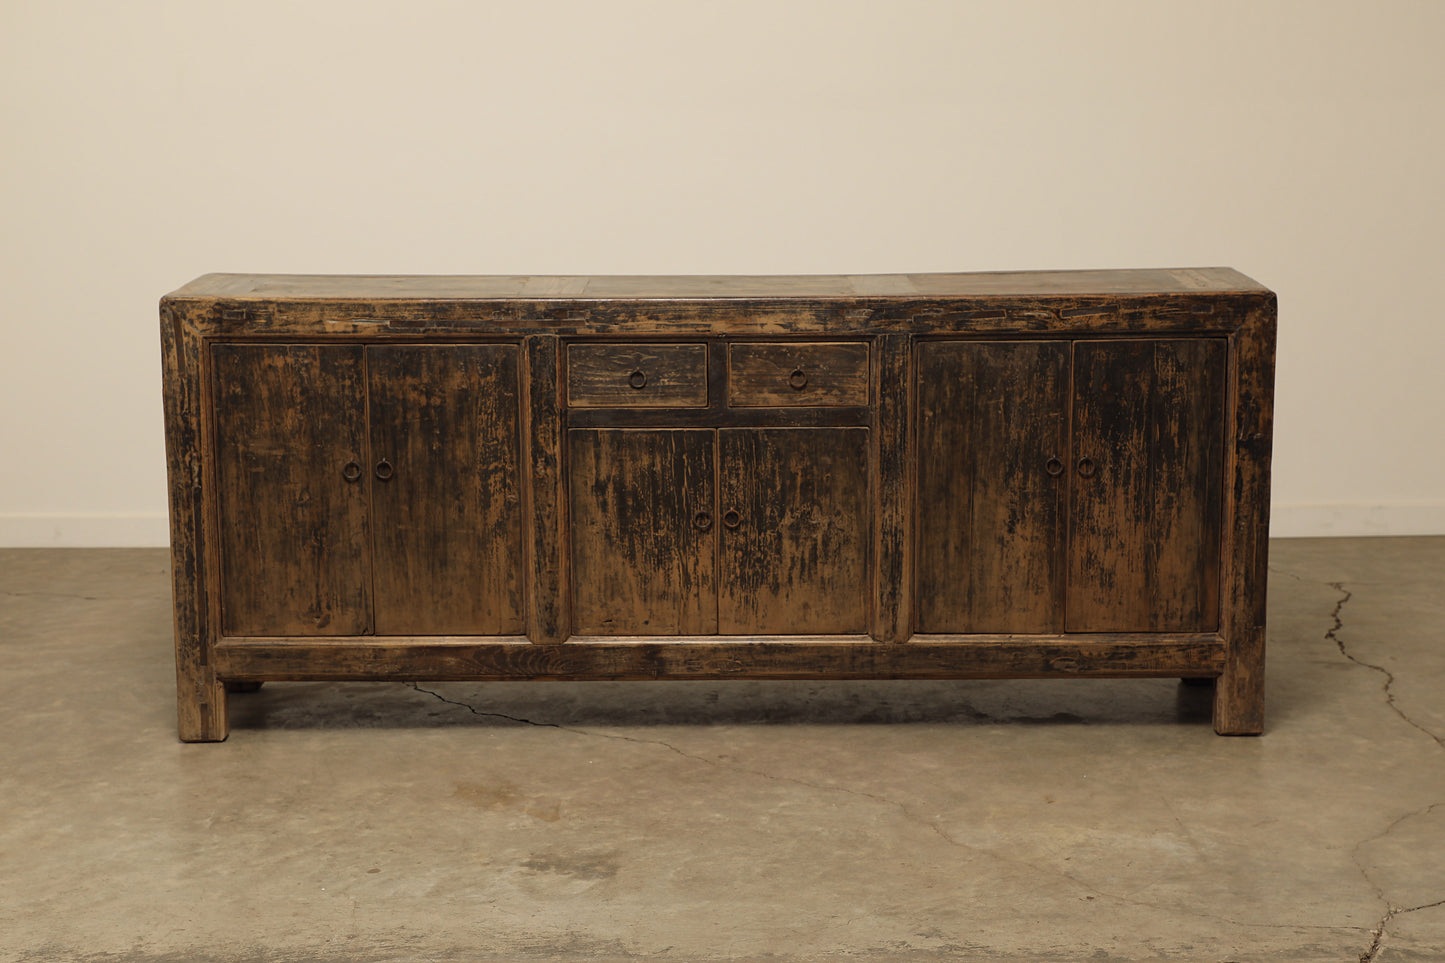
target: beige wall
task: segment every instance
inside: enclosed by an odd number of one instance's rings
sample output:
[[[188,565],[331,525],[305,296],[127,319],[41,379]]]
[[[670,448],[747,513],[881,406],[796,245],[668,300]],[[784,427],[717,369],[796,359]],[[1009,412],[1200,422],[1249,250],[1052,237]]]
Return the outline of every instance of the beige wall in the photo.
[[[1445,3],[1152,0],[1073,2],[510,2],[6,2],[0,5],[4,338],[0,365],[0,544],[162,544],[166,535],[155,299],[199,272],[674,273],[873,272],[1232,264],[1275,288],[1281,303],[1275,473],[1275,534],[1445,532],[1445,330],[1437,311],[1445,218]]]

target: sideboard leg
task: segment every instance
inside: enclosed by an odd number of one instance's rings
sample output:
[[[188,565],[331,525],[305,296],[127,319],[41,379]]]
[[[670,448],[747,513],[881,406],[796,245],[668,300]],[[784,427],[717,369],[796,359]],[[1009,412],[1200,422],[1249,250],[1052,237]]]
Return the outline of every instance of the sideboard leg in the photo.
[[[227,686],[216,679],[213,671],[204,666],[196,666],[188,673],[184,667],[178,671],[178,729],[181,742],[217,742],[226,740],[229,733],[227,706]]]
[[[1215,687],[1213,711],[1214,730],[1221,735],[1259,735],[1263,728],[1264,702],[1263,642],[1261,629],[1256,629],[1248,635],[1261,637],[1236,640],[1234,656],[1227,661]]]

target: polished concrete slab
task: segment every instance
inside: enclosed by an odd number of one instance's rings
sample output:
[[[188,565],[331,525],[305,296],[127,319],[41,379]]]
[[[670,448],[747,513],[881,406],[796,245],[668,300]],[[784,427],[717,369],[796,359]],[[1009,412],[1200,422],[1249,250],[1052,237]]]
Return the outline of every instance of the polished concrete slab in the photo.
[[[4,550],[0,564],[0,961],[182,961],[819,960],[1188,961],[1442,961],[1445,949],[1445,538],[1286,540],[1272,544],[1267,734],[1258,738],[1220,738],[1210,731],[1208,691],[1164,681],[778,683],[276,684],[232,700],[233,735],[226,744],[184,745],[175,740],[167,556],[158,550]]]

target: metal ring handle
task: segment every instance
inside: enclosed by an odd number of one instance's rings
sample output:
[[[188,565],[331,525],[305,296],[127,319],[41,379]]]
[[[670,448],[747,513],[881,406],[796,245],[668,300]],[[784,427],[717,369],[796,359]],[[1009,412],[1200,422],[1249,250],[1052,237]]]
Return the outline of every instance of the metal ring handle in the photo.
[[[635,370],[629,375],[628,382],[633,389],[642,389],[647,384],[647,378],[645,373],[640,370]]]
[[[361,466],[356,461],[351,461],[345,464],[342,470],[343,478],[348,482],[353,483],[359,480],[362,474]]]
[[[712,517],[707,512],[698,512],[693,519],[693,524],[699,531],[706,532],[712,527],[713,523]]]
[[[723,523],[727,528],[732,529],[738,528],[741,522],[741,516],[736,510],[730,509],[723,514]]]
[[[386,481],[392,478],[395,470],[393,465],[387,459],[383,459],[375,466],[375,475],[379,480]]]
[[[789,374],[788,383],[794,390],[801,390],[806,387],[808,380],[807,374],[800,368],[796,368]]]
[[[1058,457],[1051,457],[1046,461],[1045,468],[1048,475],[1052,477],[1058,477],[1064,472],[1064,464]]]
[[[1090,459],[1086,457],[1080,459],[1077,466],[1080,476],[1087,478],[1093,477],[1097,471],[1095,463]]]

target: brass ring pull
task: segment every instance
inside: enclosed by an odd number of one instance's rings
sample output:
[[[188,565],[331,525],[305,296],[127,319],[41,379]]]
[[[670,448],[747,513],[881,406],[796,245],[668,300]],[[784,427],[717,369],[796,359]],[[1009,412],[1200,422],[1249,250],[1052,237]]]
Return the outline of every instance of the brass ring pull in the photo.
[[[1047,461],[1045,467],[1047,474],[1052,477],[1058,477],[1064,472],[1064,464],[1058,457],[1050,457]]]
[[[342,471],[343,477],[347,482],[353,483],[359,480],[362,474],[362,470],[360,465],[354,461],[350,461],[344,466]]]
[[[394,474],[394,467],[388,460],[384,459],[375,466],[375,475],[379,480],[386,481],[392,478]]]
[[[736,510],[730,509],[723,514],[723,522],[726,527],[730,529],[737,529],[741,522],[741,516]]]
[[[1086,457],[1079,460],[1078,465],[1078,471],[1080,475],[1085,478],[1092,478],[1096,473],[1096,465],[1092,460]]]
[[[640,370],[635,370],[629,376],[628,382],[633,389],[642,389],[647,384],[647,378],[644,372]]]
[[[794,390],[801,390],[806,387],[808,381],[807,374],[800,368],[796,368],[791,373],[788,379],[788,383]]]
[[[693,519],[693,524],[699,531],[706,532],[712,527],[713,521],[710,515],[705,512],[698,512]]]

